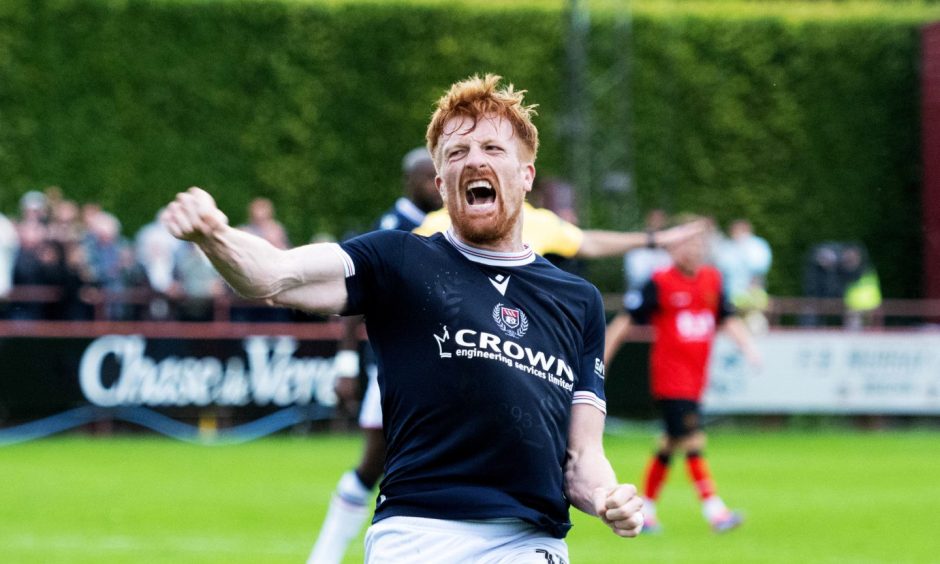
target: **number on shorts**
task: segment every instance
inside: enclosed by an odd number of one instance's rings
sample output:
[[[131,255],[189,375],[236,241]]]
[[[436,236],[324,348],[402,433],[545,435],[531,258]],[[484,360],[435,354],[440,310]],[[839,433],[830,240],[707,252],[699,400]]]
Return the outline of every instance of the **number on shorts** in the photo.
[[[545,557],[546,561],[550,564],[567,564],[563,558],[559,556],[557,558],[557,563],[555,559],[557,557],[545,549],[536,549],[535,553],[541,554]]]

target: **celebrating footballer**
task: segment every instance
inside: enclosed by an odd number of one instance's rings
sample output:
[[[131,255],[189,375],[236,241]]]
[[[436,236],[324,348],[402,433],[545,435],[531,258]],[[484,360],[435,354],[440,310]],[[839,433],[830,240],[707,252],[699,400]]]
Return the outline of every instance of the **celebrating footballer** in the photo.
[[[427,131],[427,144],[437,172],[435,181],[453,225],[447,232],[425,237],[398,230],[375,231],[340,244],[314,244],[280,251],[260,238],[233,228],[207,192],[194,187],[176,196],[162,217],[173,236],[196,243],[223,277],[240,295],[310,312],[365,316],[369,337],[376,354],[387,455],[373,522],[366,535],[366,562],[569,562],[565,537],[571,527],[569,505],[600,518],[619,536],[635,537],[642,527],[641,500],[632,484],[619,484],[601,445],[605,418],[604,363],[605,320],[599,291],[582,279],[557,269],[522,242],[523,203],[535,177],[538,134],[522,92],[501,84],[499,76],[487,75],[456,82],[438,102]]]

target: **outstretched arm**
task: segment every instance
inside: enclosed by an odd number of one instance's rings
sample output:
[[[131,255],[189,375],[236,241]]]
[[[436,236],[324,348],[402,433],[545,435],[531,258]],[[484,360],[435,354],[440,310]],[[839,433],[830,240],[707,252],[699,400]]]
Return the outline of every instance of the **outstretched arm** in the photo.
[[[343,260],[333,244],[307,245],[288,250],[280,250],[261,238],[231,227],[225,214],[219,210],[211,196],[200,188],[192,188],[179,194],[168,206],[161,218],[168,230],[177,238],[195,243],[206,255],[219,273],[237,293],[245,297],[265,300],[270,304],[296,308],[323,314],[340,313],[345,306],[347,298]]]
[[[605,339],[604,364],[609,367],[612,360],[623,343],[632,325],[631,315],[621,310],[611,321],[607,326]]]
[[[593,406],[585,404],[574,404],[572,409],[565,474],[565,484],[566,494],[571,504],[587,514],[596,515],[620,537],[636,537],[642,528],[643,518],[641,513],[642,501],[634,485],[618,483],[614,472],[604,452],[602,443],[605,414]]]
[[[621,255],[631,250],[645,246],[666,247],[681,242],[705,232],[709,226],[708,222],[704,220],[698,220],[668,229],[649,233],[641,232],[624,232],[601,230],[585,230],[583,240],[576,256],[580,258],[601,258]]]

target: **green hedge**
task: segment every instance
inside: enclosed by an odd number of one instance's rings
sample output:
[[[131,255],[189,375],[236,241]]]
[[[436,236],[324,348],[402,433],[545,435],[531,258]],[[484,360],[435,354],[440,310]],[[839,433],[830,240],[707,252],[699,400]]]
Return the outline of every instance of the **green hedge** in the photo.
[[[274,199],[295,243],[325,230],[338,234],[367,226],[399,193],[399,157],[421,141],[433,101],[452,81],[477,72],[498,72],[527,90],[539,106],[543,148],[538,165],[541,175],[563,172],[565,148],[559,133],[564,101],[564,25],[560,2],[527,2],[496,9],[483,2],[368,2],[7,0],[0,7],[0,208],[10,213],[24,190],[56,183],[78,201],[97,200],[120,217],[131,234],[178,190],[197,183],[213,192],[234,221],[241,221],[250,196],[266,195]],[[770,290],[783,294],[798,293],[802,253],[814,242],[825,239],[860,239],[869,244],[888,296],[917,296],[920,281],[918,83],[918,23],[940,13],[929,5],[843,4],[842,16],[827,3],[813,4],[706,3],[636,2],[626,37],[614,8],[592,13],[592,85],[626,56],[630,62],[632,96],[606,95],[597,99],[593,147],[630,149],[635,169],[636,201],[641,205],[712,213],[722,222],[741,215],[750,217],[777,251]],[[624,198],[593,189],[591,225],[627,227],[637,216]],[[612,126],[626,99],[630,130]],[[618,291],[617,277],[602,278],[604,290]]]
[[[735,217],[748,217],[775,248],[775,265],[770,278],[771,290],[777,293],[799,293],[801,267],[805,251],[814,243],[827,239],[863,240],[869,247],[888,295],[913,296],[920,292],[920,189],[918,47],[918,27],[909,24],[872,21],[791,23],[770,17],[740,21],[687,17],[637,23],[634,35],[634,143],[637,190],[644,205],[713,214],[723,225]]]

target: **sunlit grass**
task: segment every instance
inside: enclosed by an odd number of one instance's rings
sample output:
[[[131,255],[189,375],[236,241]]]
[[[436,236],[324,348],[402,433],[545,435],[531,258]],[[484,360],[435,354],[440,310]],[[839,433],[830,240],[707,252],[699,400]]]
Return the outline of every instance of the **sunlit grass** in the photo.
[[[307,437],[277,437],[239,446],[201,447],[150,436],[113,438],[61,437],[0,449],[0,561],[12,563],[171,562],[216,563],[303,562],[314,540],[337,478],[358,460],[359,439],[354,436],[319,435]],[[748,515],[743,528],[720,538],[707,530],[681,460],[676,461],[659,506],[665,533],[631,541],[616,538],[594,519],[573,511],[575,526],[568,539],[573,563],[643,562],[927,562],[936,557],[930,542],[940,510],[940,489],[936,486],[940,460],[936,434],[921,431],[871,434],[852,432],[766,432],[714,431],[707,454],[722,496]],[[623,481],[639,481],[653,441],[649,433],[633,430],[607,437],[607,453]],[[361,538],[352,546],[345,562],[362,562]]]

